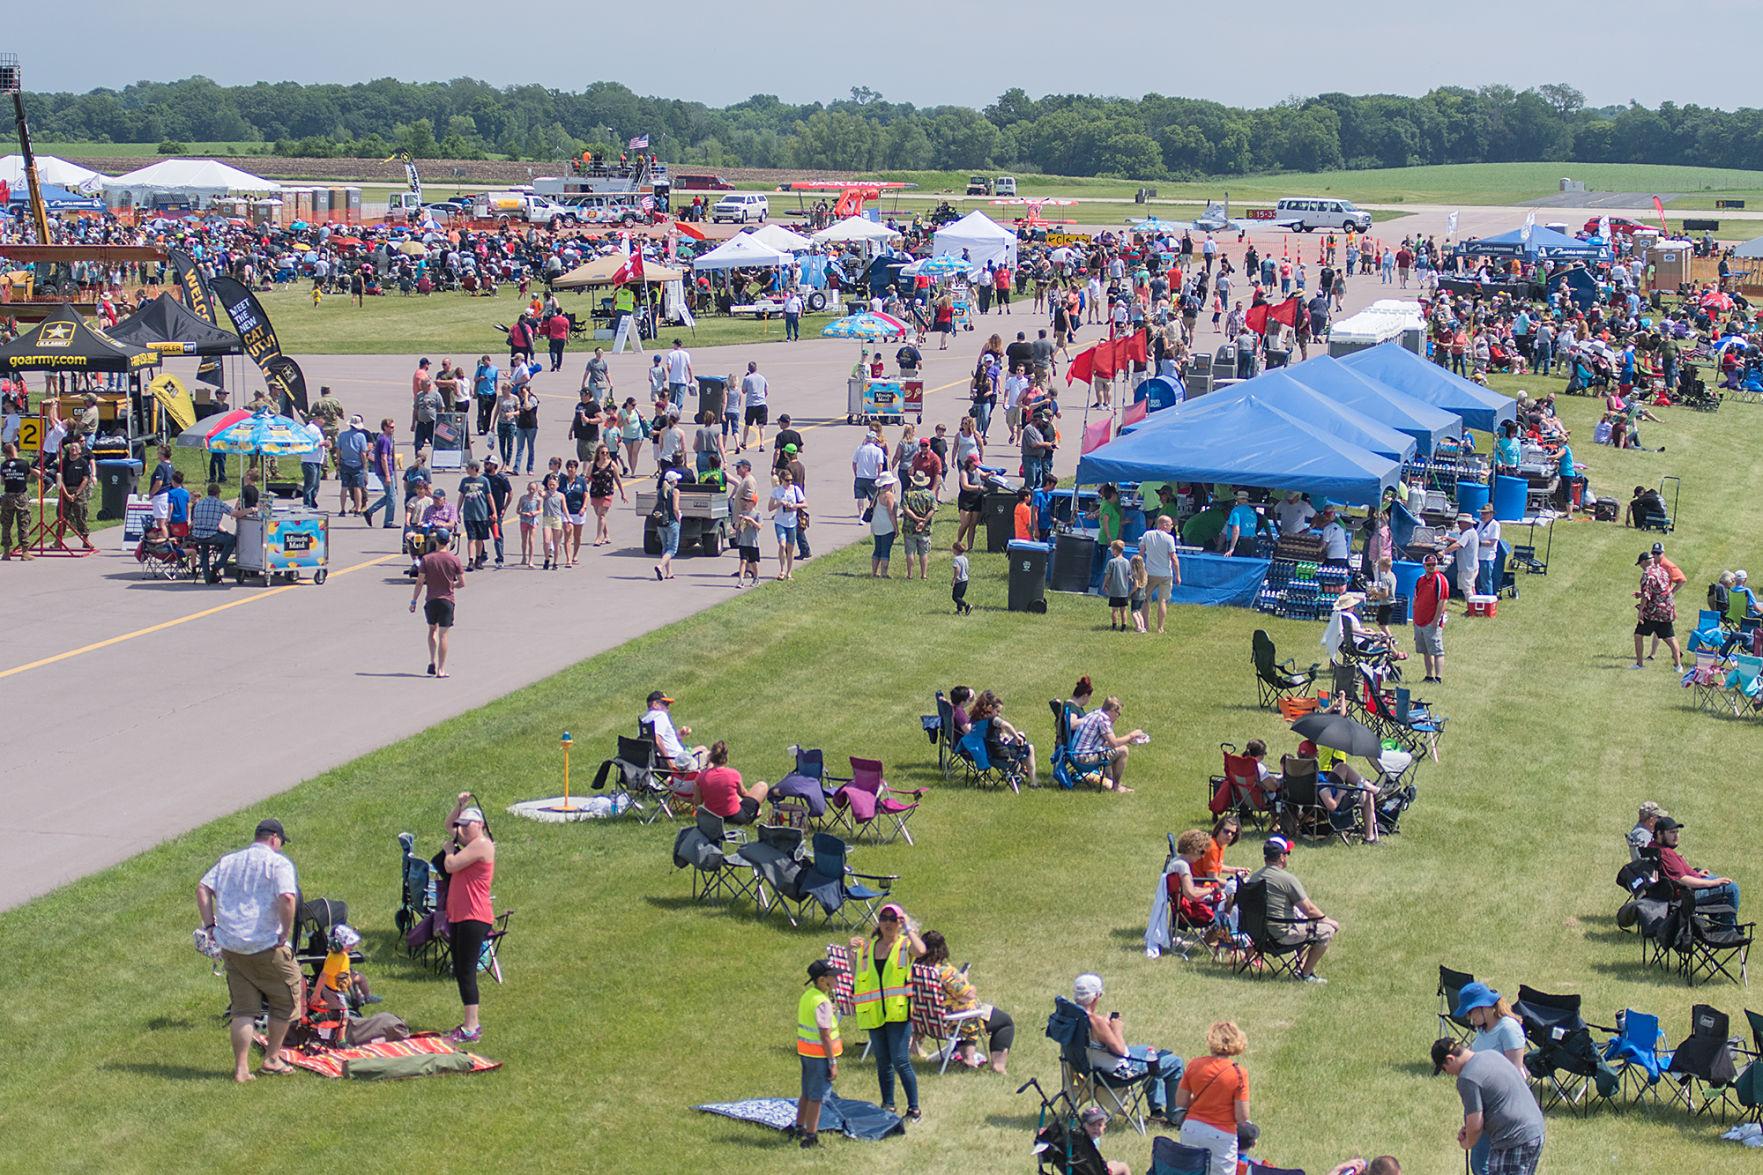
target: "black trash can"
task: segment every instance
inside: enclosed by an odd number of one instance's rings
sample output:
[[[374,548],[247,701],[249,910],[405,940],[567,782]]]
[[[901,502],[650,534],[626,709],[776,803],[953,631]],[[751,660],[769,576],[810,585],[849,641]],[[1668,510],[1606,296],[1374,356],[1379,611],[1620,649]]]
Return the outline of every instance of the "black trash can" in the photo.
[[[102,459],[96,462],[101,496],[97,519],[101,521],[119,520],[124,517],[129,496],[136,492],[143,462],[131,458]]]
[[[1016,504],[1016,492],[993,490],[986,494],[982,509],[982,519],[986,535],[986,550],[990,553],[1004,553],[1014,537],[1014,512]]]
[[[1045,592],[1048,562],[1051,552],[1049,545],[1044,543],[1013,540],[1007,544],[1008,568],[1008,610],[1041,613],[1046,611]]]
[[[1091,532],[1073,531],[1058,534],[1054,551],[1052,583],[1053,591],[1087,593],[1090,585],[1096,540]]]
[[[709,411],[715,414],[714,419],[721,420],[727,409],[727,400],[730,377],[714,376],[698,376],[699,412]]]

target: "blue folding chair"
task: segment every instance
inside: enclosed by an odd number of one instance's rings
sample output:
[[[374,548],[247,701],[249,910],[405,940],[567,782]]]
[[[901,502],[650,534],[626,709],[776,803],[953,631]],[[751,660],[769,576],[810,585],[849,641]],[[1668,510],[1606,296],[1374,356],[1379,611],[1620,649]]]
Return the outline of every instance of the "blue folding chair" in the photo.
[[[1073,716],[1074,704],[1056,699],[1048,701],[1056,723],[1052,765],[1053,777],[1059,786],[1067,790],[1073,789],[1080,783],[1097,777],[1109,760],[1105,754],[1076,752]]]
[[[965,766],[967,782],[976,786],[1007,786],[1019,794],[1023,774],[1021,760],[994,755],[989,743],[991,719],[985,718],[972,724],[968,732],[956,744],[956,761]]]
[[[1186,1145],[1165,1136],[1158,1136],[1153,1139],[1152,1162],[1148,1175],[1207,1175],[1211,1168],[1211,1152],[1204,1148]]]
[[[1610,1039],[1604,1051],[1604,1058],[1616,1071],[1620,1084],[1617,1091],[1633,1104],[1650,1095],[1657,1100],[1657,1083],[1670,1063],[1672,1051],[1656,1016],[1627,1009],[1617,1016],[1617,1034]]]
[[[1063,1090],[1078,1107],[1095,1104],[1109,1114],[1124,1116],[1141,1136],[1147,1132],[1146,1110],[1152,1071],[1144,1062],[1126,1062],[1105,1069],[1093,1064],[1089,1058],[1090,1030],[1087,1014],[1075,1003],[1063,997],[1055,997],[1055,1008],[1047,1023],[1046,1036],[1059,1046]]]

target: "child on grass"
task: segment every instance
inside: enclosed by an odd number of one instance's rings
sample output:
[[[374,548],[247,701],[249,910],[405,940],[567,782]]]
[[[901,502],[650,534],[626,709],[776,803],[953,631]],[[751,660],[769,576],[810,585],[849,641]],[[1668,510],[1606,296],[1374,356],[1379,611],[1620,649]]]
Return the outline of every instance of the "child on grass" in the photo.
[[[1105,566],[1103,575],[1102,594],[1108,598],[1111,618],[1111,631],[1128,631],[1128,613],[1132,583],[1131,576],[1131,565],[1124,555],[1125,543],[1117,538],[1110,545],[1111,556]]]
[[[1129,599],[1130,607],[1136,631],[1141,634],[1146,632],[1145,609],[1148,584],[1148,574],[1145,562],[1141,556],[1135,554],[1129,563],[1130,586]]]
[[[964,545],[958,542],[953,545],[952,574],[952,597],[957,615],[971,614],[972,608],[965,600],[970,574],[970,566]]]

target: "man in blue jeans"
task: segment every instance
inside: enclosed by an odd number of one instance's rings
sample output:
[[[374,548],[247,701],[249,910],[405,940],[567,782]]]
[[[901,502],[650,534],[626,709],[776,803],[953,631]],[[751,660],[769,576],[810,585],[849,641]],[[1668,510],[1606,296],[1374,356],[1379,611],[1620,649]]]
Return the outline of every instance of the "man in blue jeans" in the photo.
[[[380,479],[383,496],[367,508],[363,516],[367,526],[372,526],[372,516],[375,511],[385,509],[382,528],[392,528],[402,525],[401,512],[398,506],[397,489],[394,467],[394,450],[393,435],[396,425],[392,418],[383,418],[379,435],[375,439],[371,452],[371,467]]]
[[[1695,907],[1716,906],[1723,908],[1710,914],[1711,921],[1728,926],[1736,926],[1740,897],[1738,885],[1730,878],[1713,876],[1706,870],[1692,870],[1678,852],[1679,830],[1684,826],[1669,816],[1663,816],[1654,825],[1654,840],[1658,848],[1660,871],[1664,878],[1676,886],[1688,891]]]

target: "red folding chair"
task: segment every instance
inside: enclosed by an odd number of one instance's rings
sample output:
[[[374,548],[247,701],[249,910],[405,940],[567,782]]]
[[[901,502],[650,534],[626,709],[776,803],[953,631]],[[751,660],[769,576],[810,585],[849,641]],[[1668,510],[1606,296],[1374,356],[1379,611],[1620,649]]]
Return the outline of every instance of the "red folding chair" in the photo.
[[[1262,787],[1257,761],[1248,756],[1237,754],[1235,744],[1222,743],[1223,775],[1210,777],[1208,809],[1215,817],[1234,810],[1242,821],[1258,829],[1266,829],[1271,823],[1276,795]]]

